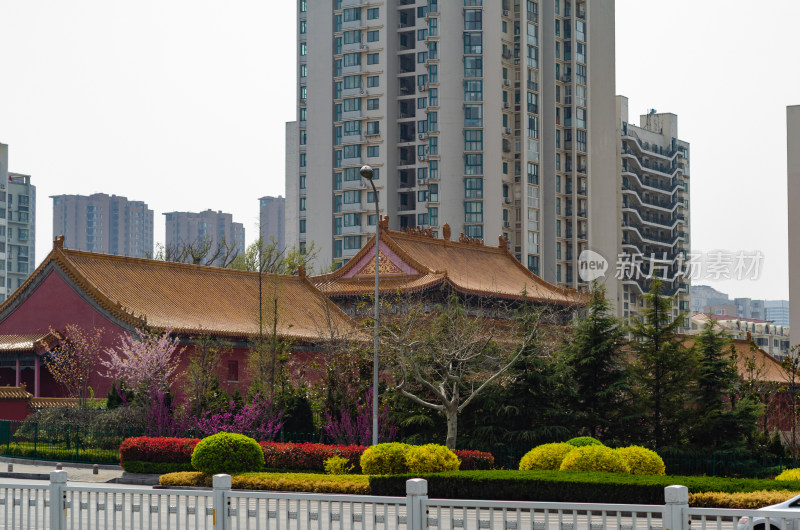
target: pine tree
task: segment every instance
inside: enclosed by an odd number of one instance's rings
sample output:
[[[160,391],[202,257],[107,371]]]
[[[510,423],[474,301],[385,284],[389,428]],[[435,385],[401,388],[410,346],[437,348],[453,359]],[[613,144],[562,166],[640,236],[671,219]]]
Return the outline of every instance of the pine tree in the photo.
[[[631,383],[630,372],[624,362],[622,348],[627,330],[618,319],[611,313],[604,286],[595,283],[592,287],[591,297],[586,314],[575,321],[572,327],[572,338],[561,351],[572,382],[572,406],[574,423],[579,431],[604,440],[609,440],[625,429],[621,423],[627,414]]]
[[[741,446],[745,441],[745,437],[752,435],[756,428],[756,422],[762,407],[753,399],[748,397],[736,398],[736,389],[739,381],[735,352],[723,331],[715,331],[713,320],[709,319],[705,325],[695,344],[698,360],[696,379],[694,419],[690,423],[689,440],[698,447],[716,449],[724,447]]]
[[[646,430],[642,438],[656,449],[680,443],[686,416],[685,408],[696,363],[692,350],[684,347],[677,336],[677,331],[686,315],[672,316],[672,298],[663,294],[661,281],[653,279],[649,293],[643,296],[646,302],[642,318],[635,318],[631,330],[633,338],[632,349],[635,355],[633,372],[637,387],[637,403],[641,408],[643,416],[642,424]]]

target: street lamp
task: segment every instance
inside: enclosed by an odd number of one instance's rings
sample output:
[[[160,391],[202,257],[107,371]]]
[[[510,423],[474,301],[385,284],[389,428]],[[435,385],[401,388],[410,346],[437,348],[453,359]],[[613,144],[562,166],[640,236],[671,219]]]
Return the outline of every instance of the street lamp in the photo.
[[[378,400],[378,381],[379,377],[378,373],[379,367],[378,353],[379,347],[379,245],[380,219],[378,197],[378,193],[373,181],[374,171],[369,165],[364,165],[360,171],[361,176],[368,181],[372,187],[375,202],[376,220],[375,255],[375,282],[374,305],[374,346],[373,369],[373,396],[372,411],[373,415],[372,422],[372,445],[378,445],[378,413],[379,409]]]

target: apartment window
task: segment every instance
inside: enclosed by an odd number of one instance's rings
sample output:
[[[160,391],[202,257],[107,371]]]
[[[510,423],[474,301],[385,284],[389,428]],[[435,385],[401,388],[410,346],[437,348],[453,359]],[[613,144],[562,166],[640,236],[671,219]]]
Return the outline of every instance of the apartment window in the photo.
[[[299,189],[306,189],[306,175],[300,175],[299,178]]]
[[[367,135],[378,135],[380,132],[380,122],[378,121],[370,121],[368,122],[367,123],[367,132],[366,130]]]
[[[528,269],[533,273],[538,275],[539,271],[539,257],[537,256],[532,255],[528,255]]]
[[[335,145],[338,146],[342,144],[342,126],[335,126],[334,130],[335,134]]]
[[[432,226],[438,226],[438,207],[433,207],[429,208],[429,225]]]
[[[467,127],[482,126],[482,105],[464,105],[464,112],[465,115],[464,120],[464,126]]]
[[[378,110],[379,108],[379,99],[377,98],[370,98],[372,99],[367,99],[367,110]]]
[[[357,7],[355,8],[350,8],[344,9],[342,14],[343,16],[343,21],[346,22],[357,21],[361,20],[361,9]]]
[[[534,24],[529,23],[527,26],[527,44],[535,46],[538,46],[538,27]]]
[[[482,77],[482,57],[478,56],[465,56],[464,59],[464,76],[467,78],[478,77]]]
[[[343,248],[346,250],[355,250],[361,248],[361,236],[345,236],[343,239]]]
[[[483,159],[482,154],[465,154],[465,175],[479,175],[483,174]]]
[[[351,30],[343,32],[343,40],[344,44],[352,44],[361,42],[361,30]]]
[[[361,87],[361,76],[357,75],[353,75],[351,76],[345,76],[343,80],[343,85],[344,89],[352,89]]]
[[[538,117],[533,115],[528,115],[528,122],[527,133],[528,137],[534,139],[538,138]]]
[[[356,144],[354,145],[347,145],[343,147],[343,158],[347,159],[350,158],[361,158],[361,144]]]
[[[305,41],[301,41],[300,44],[300,55],[302,56],[306,56],[307,54],[307,44]]]
[[[419,41],[423,41],[427,39],[428,37],[428,30],[426,29],[419,29],[421,30],[417,30],[417,40]]]
[[[429,83],[438,83],[438,65],[433,64],[429,65],[428,66]]]
[[[378,87],[379,85],[379,76],[368,76],[367,79],[367,87],[371,88],[374,87]]]
[[[373,214],[367,216],[367,225],[370,226],[375,226],[376,222],[376,218],[375,214]]]
[[[343,111],[346,112],[358,111],[361,110],[361,98],[345,98],[343,101]]]
[[[467,9],[464,13],[465,27],[466,30],[482,30],[482,10]]]
[[[307,88],[305,85],[301,85],[300,88],[300,99],[303,100],[307,99]]]
[[[299,163],[300,167],[306,167],[306,153],[300,153],[299,158]]]
[[[465,198],[470,199],[478,199],[482,198],[483,186],[483,178],[467,178],[464,180],[465,186]]]
[[[429,60],[437,60],[438,58],[438,44],[436,41],[432,41],[428,43]]]
[[[472,33],[464,32],[464,54],[482,54],[482,33]]]
[[[300,70],[299,68],[301,78],[306,78],[307,76],[307,64],[305,63],[301,63],[300,66]]]
[[[334,247],[334,258],[338,258],[342,256],[342,240],[338,239],[334,241],[335,246]]]
[[[576,59],[578,62],[585,63],[586,61],[586,45],[582,43],[578,42],[576,45]]]
[[[361,190],[348,190],[343,192],[342,197],[342,202],[345,204],[357,204],[361,202]]]
[[[359,180],[361,177],[359,172],[359,168],[355,167],[343,168],[343,174],[344,180],[349,182]]]
[[[302,145],[306,145],[307,136],[307,132],[304,128],[299,131],[299,144]]]
[[[370,65],[374,65],[379,64],[379,53],[370,53],[368,54],[367,55],[367,64]]]
[[[347,213],[342,216],[343,226],[348,227],[353,227],[361,225],[361,213]]]
[[[529,113],[538,114],[538,96],[535,92],[527,91],[526,98],[527,96],[527,108]]]
[[[379,146],[375,145],[373,146],[368,146],[367,149],[367,156],[370,157],[379,157]]]
[[[370,191],[368,191],[367,194],[367,203],[375,203],[375,196],[374,192]]]
[[[299,230],[301,234],[307,233],[306,232],[306,219],[300,219],[299,222]]]
[[[345,136],[352,135],[361,135],[361,121],[347,121],[343,123],[344,134]]]
[[[361,53],[348,53],[343,55],[343,66],[346,67],[352,66],[356,66],[361,64]]]
[[[576,80],[578,84],[586,85],[586,65],[577,64],[576,67]]]
[[[428,20],[428,34],[431,36],[438,36],[438,18],[433,17]],[[430,12],[433,9],[429,9]]]
[[[483,223],[483,214],[482,201],[465,201],[464,205],[465,209],[465,223]]]
[[[301,34],[305,34],[307,29],[307,21],[305,20],[301,20],[300,22],[299,29],[299,33]]]
[[[428,225],[429,223],[429,217],[427,213],[419,213],[421,214],[417,214],[417,225]]]
[[[428,56],[427,52],[418,52],[417,55],[417,63],[423,63],[427,62],[427,56]]]
[[[587,132],[583,130],[578,130],[576,134],[577,144],[577,151],[587,152]]]
[[[305,0],[300,0],[299,7],[300,12],[306,12],[307,10],[307,1]]]
[[[483,131],[479,129],[477,130],[464,130],[465,142],[465,151],[482,151],[483,147]]]
[[[586,128],[586,109],[580,108],[580,107],[576,109],[576,126],[580,128]]]
[[[372,30],[367,32],[367,42],[375,42],[379,41],[380,37],[379,36],[379,30]]]
[[[539,188],[535,186],[529,185],[527,188],[527,206],[530,208],[538,208],[540,203],[539,202]],[[557,199],[557,213],[560,213],[560,199]]]
[[[306,211],[306,199],[305,197],[301,197],[300,199],[299,208],[300,211]]]
[[[432,202],[437,202],[439,201],[438,196],[438,185],[436,184],[430,184],[429,187],[429,200]]]
[[[469,102],[482,101],[482,80],[468,80],[464,82],[464,100]]]
[[[377,8],[368,8],[367,11],[367,19],[370,20],[374,20],[379,18],[379,8],[375,7]]]
[[[425,97],[420,97],[422,98],[417,98],[417,108],[419,109],[423,109],[427,107],[427,98]]]
[[[438,137],[434,136],[433,136],[429,138],[429,154],[434,155],[438,155]]]
[[[433,160],[429,162],[429,175],[431,179],[438,179],[438,160]]]

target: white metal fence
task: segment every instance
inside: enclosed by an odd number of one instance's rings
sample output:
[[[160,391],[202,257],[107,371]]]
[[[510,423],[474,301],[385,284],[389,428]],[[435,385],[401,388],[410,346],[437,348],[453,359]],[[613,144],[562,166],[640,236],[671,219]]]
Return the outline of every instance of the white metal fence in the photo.
[[[212,490],[171,490],[68,485],[65,471],[52,471],[49,485],[0,484],[0,530],[48,528],[52,530],[137,529],[183,529],[368,530],[485,529],[508,530],[737,530],[741,523],[742,530],[800,530],[800,510],[765,511],[689,508],[687,489],[681,485],[665,488],[665,505],[561,503],[428,499],[426,480],[414,479],[407,482],[406,497],[391,497],[232,491],[230,475],[214,476]]]

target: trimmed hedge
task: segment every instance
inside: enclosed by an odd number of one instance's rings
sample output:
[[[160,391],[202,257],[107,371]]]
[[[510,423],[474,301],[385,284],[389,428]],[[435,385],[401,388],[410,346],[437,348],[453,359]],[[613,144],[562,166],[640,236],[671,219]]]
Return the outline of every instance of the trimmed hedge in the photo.
[[[293,443],[259,442],[264,454],[266,468],[297,471],[312,471],[325,472],[324,462],[332,456],[338,456],[348,459],[349,463],[354,466],[353,473],[361,473],[360,458],[366,447],[355,445],[331,445],[312,443]]]
[[[363,476],[343,475],[336,476],[302,473],[295,474],[273,473],[241,473],[232,476],[232,488],[236,489],[325,493],[354,494],[369,494],[370,490],[367,478]],[[199,472],[183,472],[163,475],[158,482],[164,486],[189,486],[210,487],[212,483],[212,476]]]
[[[194,438],[146,437],[134,437],[123,440],[119,448],[120,464],[125,471],[137,473],[150,473],[151,471],[134,471],[134,468],[141,469],[140,463],[159,463],[182,464],[187,465],[191,470],[191,455],[200,439]],[[132,461],[138,463],[131,466]],[[170,471],[177,471],[180,469],[173,469]],[[158,471],[151,472],[158,473]]]
[[[472,450],[455,450],[455,454],[461,461],[460,471],[471,470],[489,470],[494,468],[495,463],[495,459],[492,453]]]
[[[432,498],[464,498],[490,500],[498,499],[507,500],[559,502],[581,502],[647,504],[664,504],[664,487],[676,484],[687,486],[692,493],[707,492],[724,492],[728,493],[795,489],[800,490],[800,482],[779,482],[761,479],[740,479],[713,477],[638,475],[557,471],[525,471],[502,470],[498,471],[468,471],[413,475],[371,476],[369,480],[372,495],[405,496],[405,481],[411,478],[425,478],[428,482],[428,495]]]
[[[211,475],[221,473],[237,473],[251,471],[260,471],[264,465],[264,457],[262,449],[256,440],[247,436],[236,433],[219,432],[203,439],[197,444],[192,454],[191,463],[194,468]]]
[[[126,472],[132,473],[155,474],[160,474],[189,471],[194,471],[194,469],[190,462],[186,463],[151,462],[136,461],[126,461],[123,468]]]
[[[746,509],[758,509],[783,502],[792,498],[800,492],[783,490],[773,491],[762,491],[733,493],[711,492],[691,493],[689,496],[689,502],[690,506],[698,507],[717,508]]]

